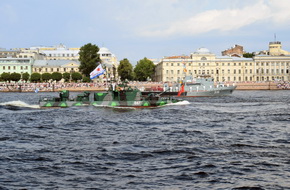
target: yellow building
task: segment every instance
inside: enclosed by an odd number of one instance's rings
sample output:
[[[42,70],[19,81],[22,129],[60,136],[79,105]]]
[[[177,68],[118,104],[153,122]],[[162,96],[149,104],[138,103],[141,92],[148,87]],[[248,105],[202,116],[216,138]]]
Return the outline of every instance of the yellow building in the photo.
[[[43,74],[44,73],[50,73],[57,72],[62,73],[69,72],[67,73],[79,72],[79,65],[80,65],[79,61],[65,60],[35,60],[33,64],[32,71],[35,72]]]
[[[98,54],[99,54],[101,60],[103,65],[104,65],[106,70],[106,74],[103,76],[101,76],[101,78],[105,78],[105,75],[108,79],[109,80],[118,80],[118,75],[117,70],[119,63],[115,55],[110,52],[108,48],[102,47],[99,50]]]
[[[282,45],[281,42],[277,41],[273,42],[270,42],[269,44],[269,48],[268,55],[275,56],[277,56],[290,55],[290,52],[286,51],[282,49]]]
[[[260,55],[256,56],[253,58],[244,58],[224,56],[217,56],[209,51],[207,48],[199,48],[196,52],[192,53],[188,56],[182,56],[164,57],[156,67],[154,81],[164,81],[175,82],[183,79],[186,75],[190,75],[197,77],[204,75],[208,75],[214,78],[215,81],[220,82],[227,82],[262,81],[285,80],[290,81],[289,72],[290,56],[282,56]]]

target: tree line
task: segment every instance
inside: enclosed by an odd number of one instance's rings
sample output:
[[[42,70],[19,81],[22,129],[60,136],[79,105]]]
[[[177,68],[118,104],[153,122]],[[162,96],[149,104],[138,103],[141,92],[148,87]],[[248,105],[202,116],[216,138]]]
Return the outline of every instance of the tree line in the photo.
[[[84,77],[81,73],[78,72],[70,73],[67,72],[62,74],[62,73],[57,72],[49,73],[42,73],[44,74],[38,73],[32,73],[31,75],[28,73],[27,72],[22,74],[22,75],[19,73],[5,73],[5,72],[0,75],[0,80],[3,81],[13,81],[17,82],[21,80],[23,81],[40,82],[47,82],[51,80],[55,81],[59,81],[63,78],[65,82],[74,81],[78,81],[82,80],[84,82],[90,82],[90,80],[88,77]]]
[[[127,58],[122,59],[117,69],[118,74],[121,80],[132,80],[141,81],[152,80],[153,76],[155,72],[155,66],[153,62],[145,57],[144,59],[138,61],[136,66],[134,68]],[[94,70],[99,64],[103,64],[98,53],[100,48],[96,45],[89,43],[80,48],[79,56],[80,65],[79,69],[84,75],[88,77],[92,70]]]

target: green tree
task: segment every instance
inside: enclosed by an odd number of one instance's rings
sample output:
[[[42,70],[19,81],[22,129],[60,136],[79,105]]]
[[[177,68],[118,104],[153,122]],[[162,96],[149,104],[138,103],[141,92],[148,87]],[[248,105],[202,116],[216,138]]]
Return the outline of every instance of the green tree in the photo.
[[[51,79],[52,79],[52,75],[49,73],[43,73],[41,77],[43,81],[47,82],[48,81]]]
[[[70,79],[70,73],[66,72],[62,74],[62,78],[66,81],[64,82],[68,82]]]
[[[52,79],[58,81],[60,81],[62,78],[62,74],[58,72],[53,72],[51,76]]]
[[[10,76],[10,80],[17,82],[18,81],[21,79],[21,74],[17,73],[13,72],[15,73],[11,73]]]
[[[91,82],[91,81],[90,77],[85,77],[87,76],[83,77],[83,82]]]
[[[4,81],[10,81],[10,73],[5,73],[5,72],[1,74],[1,79]]]
[[[72,72],[72,80],[76,82],[77,80],[81,80],[82,79],[82,75],[78,72],[74,72],[73,74]]]
[[[155,66],[154,63],[145,57],[145,58],[139,61],[134,69],[134,73],[136,74],[136,79],[140,81],[146,81],[148,77],[149,78],[152,79],[155,70]]]
[[[41,74],[39,73],[32,73],[31,76],[30,80],[33,82],[39,82],[41,79]]]
[[[251,58],[254,57],[254,52],[250,53],[246,52],[248,53],[244,53],[243,56],[243,57],[247,58]]]
[[[118,74],[120,77],[122,81],[126,79],[128,80],[132,80],[133,78],[133,69],[132,65],[129,61],[129,60],[125,58],[126,59],[121,60],[119,65],[117,69],[118,73]]]
[[[31,75],[27,72],[22,74],[22,78],[24,81],[28,81],[30,76]]]
[[[84,75],[88,77],[91,72],[96,68],[101,61],[101,60],[98,53],[99,49],[98,46],[94,45],[93,45],[90,43],[88,43],[80,48],[79,54],[79,58],[80,64],[79,69]]]

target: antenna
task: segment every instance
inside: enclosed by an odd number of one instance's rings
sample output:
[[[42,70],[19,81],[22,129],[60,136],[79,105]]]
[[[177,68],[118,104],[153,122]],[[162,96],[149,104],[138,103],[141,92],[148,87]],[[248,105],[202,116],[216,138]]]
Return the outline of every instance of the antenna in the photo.
[[[274,42],[276,42],[276,33],[274,33]]]

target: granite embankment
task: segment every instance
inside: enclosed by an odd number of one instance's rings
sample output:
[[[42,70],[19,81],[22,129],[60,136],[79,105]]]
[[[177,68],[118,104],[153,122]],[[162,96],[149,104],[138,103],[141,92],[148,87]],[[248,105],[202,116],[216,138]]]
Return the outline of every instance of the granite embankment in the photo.
[[[0,92],[34,92],[37,88],[37,91],[41,92],[54,91],[56,92],[61,90],[78,91],[102,91],[106,90],[106,85],[102,84],[94,84],[96,83],[83,84],[85,83],[79,84],[76,83],[72,85],[55,85],[49,84],[49,85],[41,83],[43,84],[38,84],[26,86],[24,85],[21,86],[17,85],[0,85]],[[227,83],[224,85],[233,85],[237,86],[236,90],[290,90],[290,83],[288,82],[240,82],[238,83],[231,83],[227,84]],[[135,86],[141,90],[158,89],[162,89],[163,85],[164,84],[158,83],[132,83],[134,84],[130,84],[130,86]]]
[[[279,88],[277,83],[273,82],[264,82],[250,83],[244,82],[246,83],[236,83],[235,85],[237,86],[236,90],[282,90],[282,88]]]

